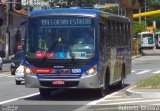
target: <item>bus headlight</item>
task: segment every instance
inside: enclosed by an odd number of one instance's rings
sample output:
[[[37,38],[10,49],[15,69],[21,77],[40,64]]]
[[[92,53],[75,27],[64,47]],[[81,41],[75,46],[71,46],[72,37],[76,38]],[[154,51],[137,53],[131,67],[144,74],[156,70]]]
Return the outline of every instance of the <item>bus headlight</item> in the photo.
[[[24,74],[32,74],[32,73],[31,69],[26,66],[24,68]]]
[[[86,70],[85,75],[92,75],[96,73],[97,71],[97,65],[94,66],[87,71]]]
[[[17,73],[19,74],[23,72],[19,70],[16,70],[16,74]]]

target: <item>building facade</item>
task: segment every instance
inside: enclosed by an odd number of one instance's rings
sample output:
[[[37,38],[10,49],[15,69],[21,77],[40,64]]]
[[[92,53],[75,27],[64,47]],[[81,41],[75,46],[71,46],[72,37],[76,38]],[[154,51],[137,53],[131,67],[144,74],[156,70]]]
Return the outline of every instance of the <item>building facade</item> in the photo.
[[[9,24],[8,28],[9,36],[9,55],[11,55],[15,53],[17,45],[20,44],[21,39],[24,39],[25,33],[25,27],[21,26],[20,28],[19,25],[19,24],[26,19],[27,15],[27,13],[25,11],[21,10],[20,11],[12,10],[13,11],[9,11],[8,15],[9,21],[8,20]],[[5,57],[5,52],[6,36],[6,24],[7,20],[6,22],[7,17],[6,10],[6,4],[4,0],[0,5],[0,18],[2,18],[3,22],[2,26],[0,26],[0,56]],[[17,35],[17,31],[21,32],[20,33],[18,38],[16,35]]]

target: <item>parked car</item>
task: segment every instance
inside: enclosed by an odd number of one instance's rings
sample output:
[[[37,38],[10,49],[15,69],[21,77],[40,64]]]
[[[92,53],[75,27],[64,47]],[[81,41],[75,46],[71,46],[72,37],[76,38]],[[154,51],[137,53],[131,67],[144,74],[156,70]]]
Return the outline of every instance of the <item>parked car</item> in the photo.
[[[12,59],[11,57],[12,62],[11,60],[11,68],[10,66],[11,70],[11,74],[14,75],[15,75],[16,68],[17,69],[20,65],[20,64],[24,58],[24,51],[19,51],[19,53],[18,51]]]
[[[1,56],[0,58],[0,70],[4,69],[3,68],[3,62]]]
[[[20,85],[22,81],[23,83],[24,79],[24,67],[25,66],[21,65],[16,69],[15,74],[15,79],[16,85]]]

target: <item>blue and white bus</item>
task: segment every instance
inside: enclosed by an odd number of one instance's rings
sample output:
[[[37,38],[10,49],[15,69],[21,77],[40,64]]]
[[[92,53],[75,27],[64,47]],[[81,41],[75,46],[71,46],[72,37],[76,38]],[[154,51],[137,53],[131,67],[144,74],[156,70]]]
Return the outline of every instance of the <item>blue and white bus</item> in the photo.
[[[89,9],[82,9],[78,8],[76,9],[68,8],[62,9],[53,9],[41,10],[33,11],[29,16],[27,20],[27,26],[25,42],[25,60],[23,61],[25,76],[25,83],[26,87],[35,88],[39,88],[40,94],[42,97],[46,97],[50,96],[52,90],[62,88],[95,89],[100,96],[104,96],[109,88],[110,85],[117,85],[123,87],[125,78],[131,71],[131,45],[130,24],[130,20],[125,17],[114,15],[97,10]],[[90,39],[85,41],[85,32],[89,35]]]

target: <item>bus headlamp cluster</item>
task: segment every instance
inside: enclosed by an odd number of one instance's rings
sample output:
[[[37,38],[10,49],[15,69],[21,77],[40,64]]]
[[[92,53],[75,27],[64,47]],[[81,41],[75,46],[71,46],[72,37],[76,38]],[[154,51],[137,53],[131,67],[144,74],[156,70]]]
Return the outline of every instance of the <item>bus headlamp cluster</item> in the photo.
[[[31,69],[26,66],[24,68],[24,74],[32,74],[32,73]]]
[[[92,75],[96,73],[97,71],[97,65],[94,66],[87,71],[86,70],[85,75]]]

